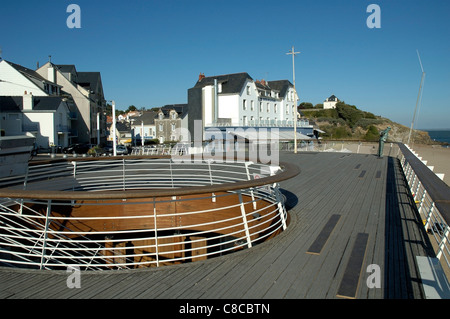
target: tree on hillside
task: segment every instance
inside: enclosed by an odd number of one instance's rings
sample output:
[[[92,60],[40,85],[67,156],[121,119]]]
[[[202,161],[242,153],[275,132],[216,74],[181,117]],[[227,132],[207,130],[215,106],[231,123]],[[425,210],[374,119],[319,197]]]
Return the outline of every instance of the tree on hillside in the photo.
[[[300,104],[298,108],[301,109],[312,109],[314,107],[312,103],[308,102],[304,102],[300,103]]]
[[[131,105],[127,108],[126,112],[132,112],[137,110],[137,108],[133,105]]]

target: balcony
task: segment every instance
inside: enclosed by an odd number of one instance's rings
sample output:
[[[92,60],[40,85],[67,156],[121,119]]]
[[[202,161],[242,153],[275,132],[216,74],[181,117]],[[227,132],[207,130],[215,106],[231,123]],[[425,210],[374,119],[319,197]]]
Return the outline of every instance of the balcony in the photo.
[[[55,126],[55,130],[56,130],[58,134],[65,134],[70,132],[70,128],[66,125],[57,125]]]

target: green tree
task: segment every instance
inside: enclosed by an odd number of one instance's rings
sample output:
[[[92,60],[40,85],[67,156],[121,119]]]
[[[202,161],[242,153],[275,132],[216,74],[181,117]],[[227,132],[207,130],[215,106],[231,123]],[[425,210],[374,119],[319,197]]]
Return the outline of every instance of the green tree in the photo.
[[[126,111],[126,112],[130,112],[138,110],[137,109],[134,105],[130,105]]]
[[[309,102],[304,102],[300,103],[300,104],[298,108],[301,109],[309,109],[313,108],[313,104]]]
[[[378,141],[380,134],[378,130],[374,125],[370,125],[364,137],[365,140],[368,141]]]

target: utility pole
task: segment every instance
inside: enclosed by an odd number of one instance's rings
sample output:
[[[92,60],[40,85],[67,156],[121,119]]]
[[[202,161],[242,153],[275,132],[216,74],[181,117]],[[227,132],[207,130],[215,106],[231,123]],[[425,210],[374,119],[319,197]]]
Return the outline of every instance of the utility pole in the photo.
[[[290,55],[292,55],[293,76],[294,96],[294,111],[293,109],[294,117],[294,153],[297,153],[297,98],[296,100],[297,94],[296,90],[295,77],[295,55],[301,53],[299,52],[295,52],[294,47],[295,46],[292,46],[292,50],[285,54]]]

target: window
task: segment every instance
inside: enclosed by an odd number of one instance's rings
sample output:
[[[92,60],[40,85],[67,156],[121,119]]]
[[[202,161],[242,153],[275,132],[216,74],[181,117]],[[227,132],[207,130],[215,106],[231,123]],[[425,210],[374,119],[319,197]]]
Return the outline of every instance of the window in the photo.
[[[175,123],[171,123],[171,130],[174,131],[175,131],[176,127],[176,124]]]
[[[162,131],[163,131],[163,124],[161,124],[163,123],[159,124],[159,130]]]
[[[176,119],[177,117],[177,113],[176,112],[172,112],[172,119]]]
[[[243,103],[243,109],[244,111],[247,110],[247,106],[246,102],[247,102],[244,98]]]
[[[254,111],[254,102],[252,99],[251,104],[251,111]]]
[[[243,124],[244,126],[247,125],[247,116],[243,116]]]
[[[260,102],[260,112],[263,112],[263,104],[264,103]]]
[[[270,105],[271,104],[267,103],[267,112],[270,112]]]
[[[251,86],[247,85],[247,95],[250,95],[250,87]]]
[[[163,120],[164,116],[162,112],[160,113],[159,114],[159,119],[162,120]]]
[[[274,104],[274,113],[277,113],[277,104]]]

